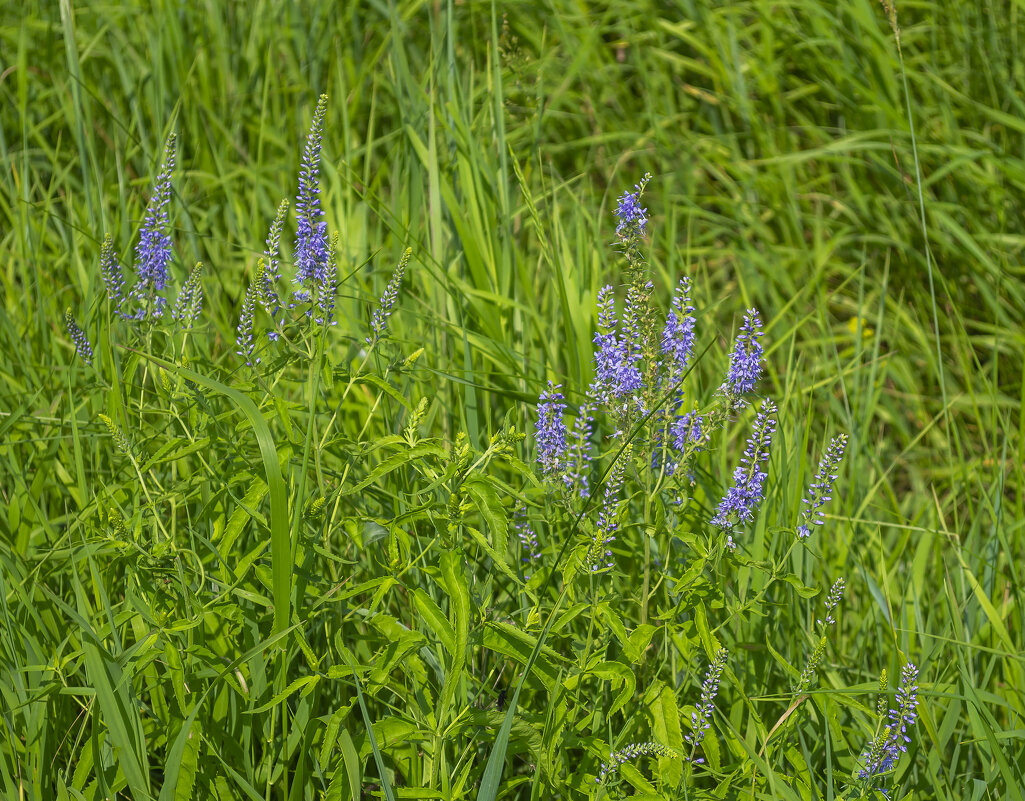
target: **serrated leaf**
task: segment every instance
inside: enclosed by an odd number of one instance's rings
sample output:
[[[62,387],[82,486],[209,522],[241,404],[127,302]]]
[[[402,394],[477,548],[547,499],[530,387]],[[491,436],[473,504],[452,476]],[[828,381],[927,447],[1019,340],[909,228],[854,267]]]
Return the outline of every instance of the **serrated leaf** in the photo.
[[[440,564],[444,589],[449,598],[449,620],[454,637],[444,684],[438,708],[438,718],[440,725],[446,722],[446,714],[454,699],[456,686],[461,679],[465,665],[469,631],[470,609],[470,596],[465,567],[461,552],[446,549],[441,555]]]
[[[477,529],[471,526],[464,526],[464,529],[485,552],[492,560],[495,567],[507,577],[518,585],[522,583],[513,571],[505,559],[504,555],[496,551],[492,545],[484,535]]]
[[[683,776],[683,765],[682,761],[683,741],[679,710],[674,691],[666,685],[650,707],[654,722],[654,732],[656,740],[676,751],[682,757],[659,757],[659,770],[672,787],[678,787]]]
[[[508,522],[506,512],[498,494],[492,485],[486,480],[478,476],[471,476],[463,485],[464,489],[474,502],[478,509],[482,518],[487,524],[491,542],[495,551],[502,556],[503,562],[508,551]]]
[[[455,647],[455,633],[451,623],[434,600],[422,588],[413,588],[412,595],[414,605],[429,629],[435,634],[448,653],[452,653]]]
[[[421,442],[411,448],[398,452],[386,458],[370,471],[367,477],[354,486],[344,491],[342,495],[348,495],[361,491],[375,482],[382,477],[417,459],[427,456],[433,456],[441,458],[447,458],[445,450],[436,444],[425,442]]]
[[[274,696],[271,700],[257,708],[249,712],[249,714],[258,714],[264,712],[281,703],[299,690],[306,688],[305,692],[309,692],[320,680],[322,676],[316,675],[308,675],[295,680],[289,684],[286,688]]]

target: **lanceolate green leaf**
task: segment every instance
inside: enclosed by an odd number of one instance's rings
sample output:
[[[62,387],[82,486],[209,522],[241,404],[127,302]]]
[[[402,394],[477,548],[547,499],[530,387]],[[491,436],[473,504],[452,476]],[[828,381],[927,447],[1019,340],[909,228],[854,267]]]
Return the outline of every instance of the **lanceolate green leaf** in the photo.
[[[462,552],[454,550],[444,550],[441,555],[440,564],[444,588],[449,598],[449,621],[454,635],[449,666],[446,675],[438,712],[438,726],[445,724],[445,716],[454,699],[457,686],[463,678],[463,670],[465,663],[469,629],[470,598]]]

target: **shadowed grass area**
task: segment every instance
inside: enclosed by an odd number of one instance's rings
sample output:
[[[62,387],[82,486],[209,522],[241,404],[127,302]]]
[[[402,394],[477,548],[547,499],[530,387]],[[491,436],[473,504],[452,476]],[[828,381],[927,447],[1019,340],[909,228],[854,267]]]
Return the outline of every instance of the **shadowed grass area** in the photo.
[[[433,399],[423,425],[448,446],[461,431],[481,453],[508,417],[529,432],[545,379],[563,383],[572,406],[591,380],[595,298],[602,284],[625,282],[612,248],[615,198],[649,172],[650,260],[658,297],[666,298],[681,274],[693,276],[701,353],[692,377],[710,401],[743,309],[757,306],[767,324],[768,393],[779,403],[783,445],[772,455],[768,510],[744,544],[748,560],[774,559],[828,435],[848,431],[852,441],[823,533],[786,566],[803,585],[819,588],[845,575],[849,590],[806,714],[761,775],[799,778],[810,796],[835,798],[855,767],[882,668],[895,680],[907,659],[921,667],[921,719],[900,780],[920,798],[1020,798],[1024,784],[1023,379],[1025,132],[1020,8],[1016,2],[898,4],[895,30],[873,0],[710,3],[355,3],[336,8],[272,3],[60,3],[0,10],[0,297],[1,690],[0,787],[13,798],[177,797],[194,785],[216,798],[348,798],[352,787],[377,794],[384,758],[396,789],[422,787],[450,799],[474,794],[501,719],[492,705],[532,648],[499,626],[532,604],[519,590],[478,574],[467,592],[467,638],[482,637],[492,656],[426,665],[425,676],[459,668],[437,701],[409,728],[400,713],[422,704],[393,690],[372,666],[418,653],[414,620],[458,618],[456,568],[430,567],[445,590],[432,597],[408,580],[433,545],[388,579],[393,533],[381,522],[417,512],[416,468],[400,466],[394,484],[341,495],[373,474],[355,458],[383,459],[421,397]],[[319,93],[330,95],[321,174],[327,225],[340,234],[338,325],[323,366],[261,387],[234,352],[239,311],[279,201],[294,197],[302,140]],[[98,265],[102,235],[111,233],[126,267],[168,132],[180,140],[173,210],[176,286],[202,260],[205,308],[197,331],[156,342],[153,352],[222,384],[267,391],[257,403],[288,483],[294,568],[289,589],[275,588],[269,549],[271,501],[252,422],[214,391],[178,407],[193,385],[139,356],[142,344],[113,336]],[[716,719],[723,771],[758,752],[789,703],[794,675],[817,643],[808,604],[772,588],[763,615],[744,606],[767,582],[756,568],[741,568],[707,625],[733,646]],[[575,728],[566,740],[542,691],[523,692],[500,798],[585,797],[599,748]],[[357,368],[371,311],[406,246],[415,252],[391,331],[395,347],[369,359],[394,389],[363,381]],[[649,692],[666,670],[689,677],[680,697],[696,698],[704,657],[665,640],[637,677],[638,736],[662,726]],[[695,490],[700,514],[712,508],[748,432],[745,417],[711,453]],[[315,486],[344,524],[302,540],[306,488]],[[92,341],[102,370],[84,367],[62,326],[69,306]],[[141,449],[134,464],[119,456],[97,415],[108,414]],[[282,592],[290,593],[290,633],[271,635]],[[339,414],[337,424],[307,425],[315,399]],[[377,742],[370,747],[355,685],[365,692]],[[181,548],[172,558],[146,542],[150,528]],[[145,446],[178,425],[185,433],[164,452]],[[572,698],[616,695],[578,680]],[[561,635],[587,641],[589,629],[571,617]],[[135,515],[148,492],[162,522]],[[553,687],[563,664],[542,651]],[[598,737],[630,722],[608,714]],[[127,526],[119,545],[96,533]],[[770,779],[753,794],[786,796]],[[628,605],[627,628],[644,621]]]

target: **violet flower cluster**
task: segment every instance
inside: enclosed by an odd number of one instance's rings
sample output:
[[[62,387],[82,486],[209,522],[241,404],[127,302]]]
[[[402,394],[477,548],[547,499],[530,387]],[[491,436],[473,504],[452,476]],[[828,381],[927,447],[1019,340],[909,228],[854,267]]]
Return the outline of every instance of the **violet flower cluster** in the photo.
[[[646,175],[636,187],[634,192],[627,192],[619,197],[615,211],[615,215],[618,221],[616,232],[617,236],[625,239],[632,234],[640,235],[644,233],[647,220],[648,211],[639,204],[646,184],[650,177]]]
[[[258,304],[272,321],[266,337],[273,342],[283,335],[281,312],[285,306],[291,310],[303,304],[305,316],[321,327],[333,326],[337,293],[338,273],[337,258],[337,234],[329,240],[321,202],[320,172],[323,136],[327,106],[327,95],[320,95],[303,149],[296,202],[297,227],[293,254],[295,271],[292,281],[291,301],[284,305],[278,291],[278,283],[281,279],[280,243],[289,207],[288,200],[281,201],[270,227],[259,269],[243,300],[237,331],[237,351],[251,367],[261,360],[255,356],[258,342],[255,317]],[[400,286],[412,252],[406,249],[370,321],[370,334],[365,343],[371,346],[385,335],[389,318],[397,302]]]
[[[139,278],[131,293],[140,305],[135,318],[141,320],[149,317],[155,319],[162,317],[167,301],[161,294],[168,281],[168,267],[172,258],[172,242],[167,230],[169,225],[168,206],[171,196],[171,177],[175,164],[175,136],[173,132],[168,138],[165,148],[165,157],[148,204],[135,252],[135,267]]]
[[[615,301],[611,284],[600,289],[597,299],[598,319],[598,329],[593,341],[595,345],[595,379],[588,393],[597,401],[606,406],[614,406],[617,401],[640,391],[643,387],[643,379],[639,364],[642,357],[637,339],[627,340],[625,331],[622,340],[616,329]]]
[[[672,385],[681,378],[689,363],[694,348],[695,338],[695,321],[690,297],[691,281],[688,277],[682,277],[672,299],[670,311],[667,315],[660,343],[661,351],[668,359],[667,380]]]
[[[541,394],[537,407],[538,413],[535,431],[535,437],[537,460],[541,467],[542,476],[547,479],[561,472],[565,461],[567,432],[563,417],[566,407],[563,394],[558,391],[561,387],[549,381],[547,391]]]
[[[727,396],[736,399],[754,390],[761,375],[764,351],[760,339],[763,335],[761,320],[757,309],[749,309],[745,315],[743,323],[735,341],[734,349],[731,354],[728,375],[721,389]]]
[[[710,664],[703,682],[700,700],[695,710],[691,715],[691,725],[692,731],[683,738],[691,745],[691,754],[688,760],[698,764],[704,759],[693,759],[694,753],[703,740],[707,731],[711,726],[711,718],[714,711],[714,703],[717,693],[722,673],[729,655],[727,649],[720,648]]]
[[[847,434],[840,434],[833,438],[819,464],[818,470],[808,489],[806,496],[802,499],[801,522],[796,530],[799,539],[806,540],[811,534],[811,525],[820,526],[825,523],[819,511],[823,505],[831,499],[832,488],[837,476],[838,467],[843,457],[848,440]]]
[[[917,682],[919,670],[913,663],[907,663],[902,670],[900,684],[896,694],[896,708],[888,709],[888,724],[880,736],[869,745],[862,757],[866,765],[859,771],[858,778],[869,780],[870,785],[874,784],[878,776],[891,770],[902,753],[906,753],[907,745],[912,741],[907,731],[917,720],[918,689]]]
[[[756,417],[752,433],[740,462],[733,474],[734,483],[721,500],[716,514],[710,523],[729,533],[736,524],[750,522],[763,497],[767,473],[765,467],[769,457],[769,450],[776,423],[773,416],[776,412],[776,406],[771,400],[765,399]],[[730,536],[727,544],[732,548],[736,548]]]
[[[678,757],[677,753],[672,749],[653,741],[641,743],[633,743],[618,751],[610,752],[609,761],[603,764],[596,778],[596,783],[600,785],[604,783],[610,775],[616,772],[620,766],[627,762],[647,755],[659,757]]]
[[[72,309],[68,307],[65,313],[65,325],[69,336],[75,345],[77,355],[87,364],[92,364],[93,358],[93,350],[84,331],[80,328],[72,313]]]
[[[163,293],[169,281],[169,266],[173,258],[173,245],[169,232],[169,208],[172,192],[171,180],[175,165],[175,136],[172,132],[166,143],[163,163],[156,179],[139,233],[134,262],[137,278],[130,292],[126,293],[126,284],[110,234],[105,235],[101,248],[99,272],[104,283],[112,314],[121,318],[139,321],[162,319],[168,303]],[[201,268],[198,264],[180,290],[172,310],[172,318],[186,329],[194,324],[202,308]],[[134,312],[129,311],[129,304],[135,304]]]
[[[297,230],[294,255],[295,271],[294,283],[299,287],[293,293],[295,303],[311,302],[317,286],[325,281],[328,258],[328,246],[325,222],[321,218],[319,173],[324,119],[326,114],[327,95],[321,95],[318,101],[302,156],[296,205],[297,217]]]

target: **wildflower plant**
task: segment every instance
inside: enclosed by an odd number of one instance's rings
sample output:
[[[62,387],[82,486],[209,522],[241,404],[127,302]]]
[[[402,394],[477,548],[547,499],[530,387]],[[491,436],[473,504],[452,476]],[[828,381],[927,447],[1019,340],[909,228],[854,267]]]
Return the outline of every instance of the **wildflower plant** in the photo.
[[[856,775],[858,788],[866,794],[886,784],[900,756],[908,751],[908,745],[913,741],[908,730],[917,722],[918,688],[917,682],[919,671],[915,665],[909,662],[902,668],[900,681],[896,694],[896,706],[890,708],[880,722],[881,729],[865,749],[860,760],[861,766]]]
[[[335,789],[351,779],[352,753],[373,759],[384,797],[401,782],[411,795],[458,797],[508,787],[508,797],[607,798],[632,789],[649,797],[696,798],[718,794],[810,797],[813,782],[793,766],[796,742],[830,719],[818,703],[829,690],[825,662],[835,644],[844,579],[822,595],[811,550],[799,547],[834,494],[846,437],[833,438],[797,510],[780,502],[794,455],[784,450],[789,403],[756,394],[768,387],[762,317],[751,307],[732,321],[698,311],[703,291],[696,279],[648,269],[654,222],[645,195],[650,175],[618,198],[608,228],[613,264],[597,290],[589,341],[591,361],[580,378],[540,381],[531,396],[528,446],[512,402],[504,418],[443,408],[454,383],[400,311],[414,252],[405,248],[383,290],[345,291],[347,245],[326,224],[334,215],[320,182],[328,131],[326,97],[319,98],[302,150],[293,231],[289,231],[289,201],[280,202],[249,262],[235,265],[228,300],[205,304],[199,262],[169,301],[176,251],[170,239],[173,150],[159,172],[136,254],[140,280],[128,291],[112,238],[103,240],[99,271],[106,297],[95,361],[110,389],[83,426],[119,481],[81,498],[81,525],[98,531],[88,557],[132,565],[120,592],[145,598],[146,616],[106,625],[111,649],[124,631],[161,639],[145,681],[170,687],[162,696],[146,695],[146,716],[166,722],[160,747],[179,755],[205,746],[225,703],[241,705],[272,736],[253,747],[270,777],[265,749],[292,747],[276,733],[314,709],[321,728],[290,756]],[[849,794],[883,787],[907,744],[917,713],[917,672],[910,667],[852,777]],[[217,324],[204,308],[231,304],[234,341],[222,354],[202,334]],[[69,310],[64,323],[79,357],[90,362],[93,349]],[[779,644],[775,616],[804,623],[797,646]],[[176,658],[199,652],[205,667],[180,681]],[[131,776],[136,796],[153,796],[142,768]],[[145,333],[122,356],[116,333]],[[223,473],[231,480],[195,490],[199,478]],[[255,659],[230,652],[242,641]],[[564,374],[559,363],[543,366],[549,376]],[[217,703],[186,703],[197,692]],[[737,328],[733,342],[717,334]]]
[[[581,388],[550,383],[537,402],[534,441],[541,499],[517,513],[521,547],[534,575],[546,575],[545,560],[572,549],[564,577],[587,576],[586,602],[598,610],[624,603],[613,583],[635,576],[639,592],[633,599],[642,628],[653,613],[662,621],[687,619],[695,602],[703,618],[711,613],[700,598],[714,598],[712,607],[728,605],[722,594],[738,569],[764,571],[764,579],[752,600],[737,609],[754,608],[788,585],[805,598],[819,594],[789,570],[794,547],[805,538],[804,532],[768,563],[751,560],[751,538],[771,490],[774,441],[781,413],[772,397],[756,398],[765,369],[764,327],[759,310],[748,307],[727,356],[721,378],[709,391],[698,383],[700,362],[710,356],[697,321],[693,279],[678,276],[664,308],[647,268],[646,243],[651,219],[642,199],[648,176],[616,204],[615,249],[623,261],[622,282],[608,282],[598,290],[594,309],[593,378]],[[700,784],[707,771],[719,771],[722,757],[716,738],[703,748],[715,721],[714,711],[728,651],[717,643],[686,733],[657,747],[665,767],[664,782]],[[809,635],[801,668],[782,661],[790,677],[788,706],[777,726],[765,732],[763,751],[770,764],[777,765],[802,717],[801,706],[812,699],[845,583],[836,580],[823,602],[825,611]],[[847,439],[841,434],[830,443],[800,509],[800,526],[822,525],[821,508],[830,499]],[[646,743],[638,736],[639,745],[616,751],[595,770],[596,784],[603,785],[619,766],[641,754]],[[707,477],[709,456],[720,449],[734,466],[718,493]],[[542,519],[550,547],[538,552],[531,537]],[[611,635],[641,665],[644,660],[610,623]],[[746,443],[736,456],[730,431],[746,429]],[[656,611],[650,604],[654,592],[664,599]],[[752,765],[752,779],[757,786],[760,772]]]

